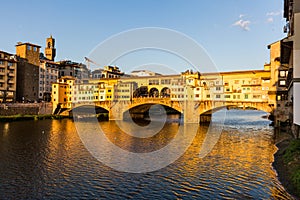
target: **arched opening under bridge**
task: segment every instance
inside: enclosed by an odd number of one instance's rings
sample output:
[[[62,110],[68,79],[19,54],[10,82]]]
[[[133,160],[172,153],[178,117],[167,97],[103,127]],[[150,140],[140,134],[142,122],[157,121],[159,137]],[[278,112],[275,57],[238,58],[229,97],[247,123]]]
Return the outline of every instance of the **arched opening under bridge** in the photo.
[[[108,120],[109,115],[109,111],[106,109],[99,106],[89,105],[83,105],[74,108],[69,112],[69,116],[78,118],[79,119],[84,119],[95,118],[95,117],[99,120]]]
[[[136,123],[140,125],[145,125],[149,124],[151,120],[150,117],[150,113],[152,118],[154,119],[158,119],[158,120],[165,115],[169,118],[173,120],[180,120],[182,115],[181,111],[177,110],[166,105],[160,104],[154,104],[148,103],[150,104],[144,104],[133,107],[123,113],[123,120],[129,120],[131,119]],[[149,112],[150,110],[151,108],[151,113]]]
[[[262,124],[262,123],[270,125],[272,124],[271,113],[265,110],[250,106],[249,106],[248,106],[226,105],[228,106],[222,106],[211,109],[201,113],[200,116],[200,123],[203,124],[208,124],[212,121],[216,122],[217,123],[224,123],[232,125],[238,124],[243,125],[241,124],[249,125],[257,123],[255,124]]]

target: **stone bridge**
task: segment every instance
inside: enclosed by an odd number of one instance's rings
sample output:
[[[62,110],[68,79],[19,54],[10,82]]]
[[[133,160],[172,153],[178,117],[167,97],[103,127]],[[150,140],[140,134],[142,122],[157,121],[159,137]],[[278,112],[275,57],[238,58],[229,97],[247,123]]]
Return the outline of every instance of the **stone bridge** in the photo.
[[[79,103],[72,103],[72,110],[81,107],[91,107],[102,108],[104,111],[109,113],[109,120],[123,120],[125,113],[132,109],[134,109],[142,113],[147,111],[153,105],[159,105],[166,106],[173,109],[182,114],[185,123],[190,123],[209,122],[211,118],[212,113],[224,108],[237,107],[244,108],[252,108],[263,111],[271,113],[273,109],[271,105],[269,105],[268,101],[234,101],[216,100],[196,101],[192,100],[176,101],[172,100],[169,98],[134,98],[129,101],[102,101]]]

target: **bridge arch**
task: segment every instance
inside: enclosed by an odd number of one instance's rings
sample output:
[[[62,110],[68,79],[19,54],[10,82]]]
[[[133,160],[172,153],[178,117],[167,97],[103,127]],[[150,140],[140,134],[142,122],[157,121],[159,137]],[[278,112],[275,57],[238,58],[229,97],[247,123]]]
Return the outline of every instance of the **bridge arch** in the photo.
[[[164,108],[156,108],[156,110],[154,110],[154,114],[161,115],[162,113],[173,114],[178,114],[182,115],[183,113],[182,109],[170,107],[170,105],[168,105],[161,103],[145,103],[143,104],[139,104],[131,107],[123,112],[123,119],[125,119],[129,117],[134,118],[134,116],[141,117],[143,117],[149,114],[149,112],[150,108],[154,105],[160,105]],[[160,109],[165,109],[165,112],[162,110]]]
[[[100,106],[94,105],[78,105],[69,110],[69,116],[73,116],[73,113],[77,113],[75,114],[85,117],[101,117],[101,114],[106,114],[107,118],[108,117],[109,111],[108,109]]]
[[[250,106],[244,105],[222,105],[224,106],[220,106],[207,109],[204,109],[200,111],[200,115],[205,114],[211,114],[215,112],[219,111],[226,108],[226,109],[237,108],[243,110],[258,110],[263,111],[267,113],[272,113],[272,111],[271,107],[267,108],[266,108],[263,106],[255,106],[251,105],[253,106],[248,105]]]

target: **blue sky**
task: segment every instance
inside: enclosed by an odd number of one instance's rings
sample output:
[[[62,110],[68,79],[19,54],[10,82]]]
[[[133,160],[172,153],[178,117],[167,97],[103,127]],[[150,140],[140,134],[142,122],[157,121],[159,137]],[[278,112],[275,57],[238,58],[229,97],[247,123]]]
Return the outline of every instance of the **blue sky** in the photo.
[[[45,46],[45,38],[52,34],[56,41],[57,55],[56,60],[67,59],[79,62],[84,62],[84,57],[89,56],[91,52],[97,45],[115,34],[132,29],[146,27],[158,27],[170,29],[180,32],[192,38],[204,48],[219,70],[224,71],[251,69],[262,69],[265,62],[269,62],[269,53],[267,45],[284,37],[282,30],[284,23],[282,15],[283,0],[173,0],[97,0],[92,1],[74,0],[60,1],[56,0],[48,1],[22,1],[2,1],[0,14],[1,26],[0,49],[15,54],[15,45],[18,41],[35,43],[42,46],[42,52]],[[123,59],[123,63],[117,63],[124,71],[130,71],[138,63],[129,61],[130,57]],[[171,67],[177,69],[174,71],[184,71],[189,67],[183,62],[173,62]],[[138,64],[143,65],[143,56],[138,55],[140,61]],[[145,63],[150,63],[149,58]]]

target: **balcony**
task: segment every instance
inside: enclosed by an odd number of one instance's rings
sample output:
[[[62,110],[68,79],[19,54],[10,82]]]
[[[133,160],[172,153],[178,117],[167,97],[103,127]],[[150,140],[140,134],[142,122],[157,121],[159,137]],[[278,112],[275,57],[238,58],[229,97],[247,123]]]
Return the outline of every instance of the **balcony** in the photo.
[[[7,76],[14,77],[15,75],[15,73],[11,72],[7,74],[9,75]]]
[[[9,66],[8,69],[13,70],[15,70],[15,66]]]
[[[16,88],[14,86],[10,86],[6,89],[9,91],[16,91]]]
[[[10,84],[14,84],[15,82],[15,80],[13,79],[9,79],[8,82]]]

